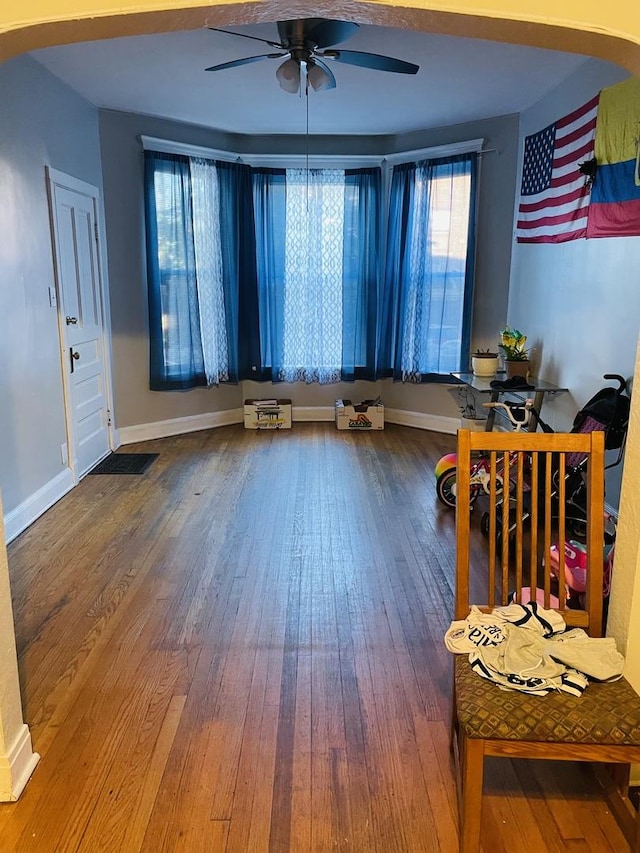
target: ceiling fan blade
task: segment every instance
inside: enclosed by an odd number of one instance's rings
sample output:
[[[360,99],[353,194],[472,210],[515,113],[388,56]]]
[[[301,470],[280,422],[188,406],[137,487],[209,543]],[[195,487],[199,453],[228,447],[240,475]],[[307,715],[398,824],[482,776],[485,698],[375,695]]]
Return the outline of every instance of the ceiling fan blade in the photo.
[[[209,30],[223,33],[249,39],[256,40],[269,45],[276,48],[284,49],[282,44],[272,41],[258,37],[247,34],[229,31],[223,29],[208,27]]]
[[[305,23],[304,31],[306,40],[317,47],[322,48],[341,43],[352,37],[360,27],[357,23],[334,20],[318,19],[308,19]]]
[[[323,58],[331,59],[343,63],[382,71],[407,74],[415,74],[419,71],[419,66],[405,61],[383,55],[354,51],[341,51],[327,51],[320,55]]]
[[[336,88],[336,81],[332,72],[326,64],[316,58],[307,63],[307,77],[314,91],[322,91]]]
[[[279,54],[268,54],[242,58],[206,68],[205,71],[216,71],[223,70],[249,64],[267,59],[280,58],[285,54],[277,53]]]
[[[295,94],[299,91],[301,76],[300,64],[291,58],[281,64],[276,71],[276,77],[281,88],[286,92]]]

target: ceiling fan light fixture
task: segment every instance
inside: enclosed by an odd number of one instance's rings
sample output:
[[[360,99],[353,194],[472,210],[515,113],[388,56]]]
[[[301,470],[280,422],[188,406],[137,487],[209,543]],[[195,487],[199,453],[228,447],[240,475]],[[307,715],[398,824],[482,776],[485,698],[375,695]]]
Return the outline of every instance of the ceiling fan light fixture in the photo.
[[[307,65],[307,77],[314,91],[320,91],[332,88],[332,78],[320,66],[313,62],[309,62]]]
[[[291,93],[297,93],[300,87],[300,79],[301,75],[299,63],[291,58],[281,64],[276,71],[276,77],[281,88],[285,91]]]
[[[289,56],[276,70],[276,77],[281,88],[286,92],[296,94],[303,88],[306,95],[309,83],[316,92],[336,88],[336,80],[330,65],[334,62],[387,72],[414,75],[420,70],[418,65],[389,56],[359,51],[336,50],[333,46],[351,38],[359,28],[357,23],[319,18],[309,18],[281,21],[277,22],[280,43],[247,34],[209,28],[224,33],[259,41],[283,52],[240,58],[209,67],[206,71],[220,71],[250,64],[264,60]],[[328,64],[324,60],[332,60]]]

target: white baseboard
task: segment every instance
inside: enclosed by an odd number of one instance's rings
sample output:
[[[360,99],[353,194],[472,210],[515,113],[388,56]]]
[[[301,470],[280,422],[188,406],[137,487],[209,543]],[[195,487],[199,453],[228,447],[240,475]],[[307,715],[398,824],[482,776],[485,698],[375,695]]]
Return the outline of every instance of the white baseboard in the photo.
[[[0,802],[15,802],[22,793],[40,758],[38,753],[33,752],[30,732],[27,725],[23,724],[13,745],[6,756],[0,756]]]
[[[460,419],[395,409],[385,408],[385,422],[427,430],[455,435],[460,425]],[[333,406],[325,406],[323,407],[293,407],[292,414],[293,421],[306,422],[304,421],[327,422],[335,421],[335,410]]]
[[[244,413],[242,407],[218,412],[202,414],[119,428],[118,433],[121,445],[150,440],[233,424],[243,423]]]
[[[385,408],[385,422],[427,430],[455,435],[460,425],[460,419],[395,409]],[[335,406],[309,407],[293,407],[292,411],[292,420],[300,422],[331,422],[335,420]]]
[[[318,407],[292,406],[292,420],[300,422],[322,422],[335,420],[335,406],[316,406]]]
[[[455,435],[461,423],[459,418],[444,417],[431,414],[414,412],[396,409],[389,409],[385,408],[385,421],[389,423],[437,432]]]
[[[219,412],[186,417],[128,427],[122,427],[117,431],[122,445],[227,425],[243,423],[244,414],[241,408]],[[385,421],[390,423],[450,434],[455,434],[460,425],[460,419],[394,409],[385,409]],[[335,418],[335,406],[293,406],[292,411],[292,422],[332,422]]]
[[[7,543],[11,542],[32,523],[61,498],[70,491],[75,484],[71,470],[67,468],[62,471],[53,479],[39,489],[4,517],[5,534]]]

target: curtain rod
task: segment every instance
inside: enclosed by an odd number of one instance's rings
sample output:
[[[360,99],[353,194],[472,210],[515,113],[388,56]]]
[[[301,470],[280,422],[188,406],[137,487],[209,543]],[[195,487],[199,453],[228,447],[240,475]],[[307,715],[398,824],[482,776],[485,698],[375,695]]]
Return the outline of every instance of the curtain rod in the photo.
[[[428,159],[465,153],[476,153],[480,155],[488,153],[499,153],[497,149],[482,149],[484,139],[478,138],[454,143],[383,154],[356,155],[350,154],[327,155],[319,152],[309,154],[309,162],[325,161],[329,163],[338,161],[350,168],[364,167],[377,163],[399,163],[414,159]],[[253,164],[272,165],[284,160],[291,161],[305,158],[305,153],[273,154],[262,154],[254,153],[241,155],[235,152],[197,146],[144,135],[139,136],[143,149],[200,157]]]

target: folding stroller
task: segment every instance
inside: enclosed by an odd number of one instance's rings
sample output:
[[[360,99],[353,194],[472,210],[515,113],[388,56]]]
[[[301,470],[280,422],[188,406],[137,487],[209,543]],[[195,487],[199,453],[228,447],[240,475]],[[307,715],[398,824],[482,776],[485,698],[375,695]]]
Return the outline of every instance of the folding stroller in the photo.
[[[618,450],[616,458],[605,466],[605,470],[621,464],[627,435],[630,412],[630,398],[626,392],[626,381],[622,376],[615,374],[606,374],[603,379],[618,382],[618,388],[607,386],[595,394],[577,414],[574,420],[571,432],[580,433],[588,433],[599,430],[605,433],[605,450]],[[586,460],[578,454],[573,454],[567,458],[566,487],[568,514],[579,523],[584,517],[586,500],[584,470]]]
[[[615,381],[618,387],[606,386],[596,393],[575,416],[571,433],[590,433],[596,431],[604,432],[606,450],[618,450],[614,460],[605,466],[605,470],[619,465],[622,460],[628,427],[630,411],[630,398],[626,391],[626,380],[618,374],[605,374],[604,379],[608,381]],[[566,515],[572,534],[579,539],[584,525],[586,501],[586,473],[587,457],[580,454],[568,454],[562,465],[562,471],[558,467],[554,473],[555,491],[552,498],[557,503],[560,491],[560,477],[565,481],[563,491]],[[481,528],[484,534],[488,535],[488,514],[484,513],[481,520]],[[550,433],[555,431],[537,415],[538,423],[544,432]],[[527,520],[529,515],[526,503],[523,509],[523,520]],[[509,532],[513,532],[515,521],[509,523]]]

